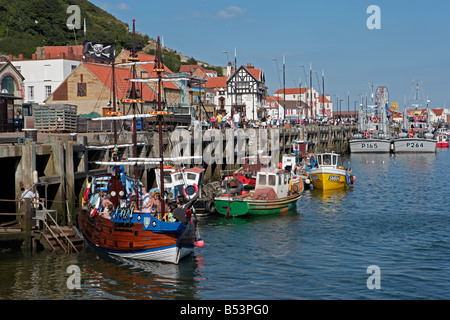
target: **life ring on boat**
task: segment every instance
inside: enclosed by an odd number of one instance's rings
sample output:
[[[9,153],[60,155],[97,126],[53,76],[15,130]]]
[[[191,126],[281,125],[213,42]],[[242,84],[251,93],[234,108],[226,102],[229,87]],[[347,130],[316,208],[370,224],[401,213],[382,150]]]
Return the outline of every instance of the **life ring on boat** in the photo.
[[[184,197],[190,199],[191,199],[199,192],[199,188],[198,188],[197,184],[194,183],[193,185],[188,185],[190,186],[183,187],[182,192]],[[194,188],[194,193],[189,195],[187,192],[187,189],[192,189],[190,188]]]
[[[411,130],[409,132],[409,136],[410,138],[414,138],[415,133],[413,132],[415,131]]]
[[[378,121],[378,118],[375,116],[372,117],[372,122],[375,123],[379,122]]]
[[[421,117],[421,121],[426,121],[426,115],[422,115]]]
[[[421,118],[420,115],[415,115],[414,118],[415,121],[420,121]]]
[[[367,138],[371,135],[370,134],[367,130],[364,132],[364,137]]]

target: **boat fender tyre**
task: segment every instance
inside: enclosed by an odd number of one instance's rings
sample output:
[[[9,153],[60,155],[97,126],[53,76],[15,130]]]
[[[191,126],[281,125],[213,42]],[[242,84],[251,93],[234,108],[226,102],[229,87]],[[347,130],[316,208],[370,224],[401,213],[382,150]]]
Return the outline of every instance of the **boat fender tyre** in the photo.
[[[409,132],[409,137],[412,138],[414,137],[414,131],[412,130],[410,131]]]
[[[350,181],[351,181],[350,177],[347,173],[345,176],[347,186],[348,185],[350,185]]]
[[[213,199],[211,199],[207,201],[205,205],[205,210],[209,213],[213,214],[216,213],[215,203]]]

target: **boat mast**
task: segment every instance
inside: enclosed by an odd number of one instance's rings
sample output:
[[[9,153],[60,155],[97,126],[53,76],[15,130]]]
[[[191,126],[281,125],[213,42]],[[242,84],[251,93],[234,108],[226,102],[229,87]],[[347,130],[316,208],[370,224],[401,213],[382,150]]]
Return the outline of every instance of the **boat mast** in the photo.
[[[160,162],[160,170],[161,204],[161,217],[164,217],[165,213],[165,198],[164,179],[163,148],[162,125],[162,114],[158,114],[159,138],[159,149],[161,161]],[[161,60],[161,53],[160,38],[158,35],[157,42],[157,51],[155,59],[155,70],[158,76],[158,112],[161,113],[162,109],[161,98],[162,76],[162,72],[164,71],[164,67]]]
[[[136,110],[137,98],[136,91],[135,82],[131,82],[131,101],[132,101],[131,105],[133,112],[134,116],[132,120],[133,144],[133,150],[134,158],[137,158],[137,135],[136,114]],[[134,166],[134,173],[135,183],[134,188],[137,199],[136,203],[139,204],[138,180],[138,168],[136,163]],[[133,19],[132,45],[131,59],[136,62],[135,41],[135,19]],[[136,77],[136,67],[134,63],[132,66],[132,78],[135,79]]]

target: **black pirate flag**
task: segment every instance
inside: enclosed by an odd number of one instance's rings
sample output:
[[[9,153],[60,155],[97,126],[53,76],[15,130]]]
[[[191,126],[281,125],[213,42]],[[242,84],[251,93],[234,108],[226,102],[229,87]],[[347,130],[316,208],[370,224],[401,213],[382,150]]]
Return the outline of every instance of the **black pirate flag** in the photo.
[[[91,58],[97,61],[108,62],[113,62],[115,58],[115,43],[101,43],[93,42],[88,40],[84,40],[83,47],[83,55],[87,58]]]

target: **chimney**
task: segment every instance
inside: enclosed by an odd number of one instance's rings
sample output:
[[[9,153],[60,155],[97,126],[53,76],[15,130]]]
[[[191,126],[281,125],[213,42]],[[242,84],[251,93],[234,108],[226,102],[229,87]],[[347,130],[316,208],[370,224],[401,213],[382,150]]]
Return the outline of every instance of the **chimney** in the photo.
[[[23,61],[23,57],[24,59],[23,55],[24,54],[19,54],[19,61]]]
[[[254,69],[254,65],[251,63],[247,63],[247,69]]]
[[[37,55],[38,54],[34,53],[32,55],[32,60],[37,60]]]
[[[13,61],[13,55],[8,55],[8,59],[9,61]]]

